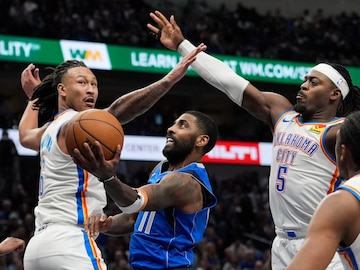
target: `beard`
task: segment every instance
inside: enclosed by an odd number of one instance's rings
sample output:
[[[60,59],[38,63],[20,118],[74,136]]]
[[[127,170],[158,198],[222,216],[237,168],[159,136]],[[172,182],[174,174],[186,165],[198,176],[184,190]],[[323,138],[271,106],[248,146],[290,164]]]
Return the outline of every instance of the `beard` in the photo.
[[[195,140],[195,138],[190,138],[189,140],[181,142],[173,138],[173,144],[169,146],[165,146],[162,152],[165,157],[166,157],[170,164],[176,164],[181,162],[185,160],[185,159],[192,151],[194,146]]]
[[[294,111],[299,113],[302,114],[306,111],[306,108],[303,106],[297,103],[297,104],[294,105],[293,109]]]

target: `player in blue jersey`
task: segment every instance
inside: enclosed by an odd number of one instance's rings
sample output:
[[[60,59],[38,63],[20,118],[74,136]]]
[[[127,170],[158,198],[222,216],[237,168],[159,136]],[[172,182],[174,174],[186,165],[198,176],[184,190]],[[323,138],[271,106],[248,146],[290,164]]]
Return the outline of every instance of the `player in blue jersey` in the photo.
[[[67,124],[78,112],[94,108],[99,94],[97,78],[94,74],[82,61],[68,60],[59,65],[34,88],[39,81],[39,72],[33,65],[29,65],[22,74],[22,84],[25,92],[30,100],[21,119],[19,126],[20,141],[23,145],[40,153],[40,169],[38,203],[34,210],[35,216],[35,231],[26,248],[24,255],[24,266],[25,270],[58,269],[74,269],[78,270],[107,269],[94,238],[85,232],[83,226],[84,222],[89,216],[102,213],[107,201],[105,189],[95,176],[75,164],[70,156],[65,143]],[[125,124],[148,110],[152,105],[171,89],[171,87],[185,75],[189,66],[195,59],[197,54],[205,48],[202,44],[189,57],[183,58],[171,71],[158,81],[141,89],[128,93],[118,98],[108,107],[104,109],[114,115],[121,123]],[[39,120],[47,122],[43,125],[39,124]]]
[[[104,184],[106,191],[122,211],[122,213],[108,218],[99,215],[89,218],[85,225],[91,233],[96,235],[101,232],[113,235],[120,235],[132,233],[129,250],[129,261],[132,269],[183,269],[192,267],[194,262],[194,254],[193,249],[202,238],[208,222],[210,208],[214,207],[217,201],[212,189],[205,167],[201,162],[202,157],[215,146],[218,134],[216,125],[210,117],[198,111],[187,111],[179,117],[167,131],[166,142],[163,153],[167,159],[159,163],[152,172],[147,184],[136,189],[121,182],[116,176],[116,170],[120,155],[120,148],[113,160],[106,161],[98,144],[91,148],[87,147],[87,152],[81,154],[78,150],[74,157],[78,165],[90,171],[100,179]]]
[[[244,78],[238,75],[226,64],[202,51],[198,56],[192,67],[203,79],[226,94],[231,100],[257,118],[263,121],[271,128],[274,137],[269,182],[269,198],[270,208],[275,226],[276,236],[273,242],[271,258],[273,270],[283,270],[290,262],[304,242],[309,223],[314,212],[321,200],[341,183],[335,161],[335,149],[336,133],[346,115],[355,110],[360,108],[360,89],[353,84],[350,74],[346,68],[338,64],[320,63],[309,70],[304,79],[296,96],[295,106],[285,97],[277,93],[261,91]],[[183,56],[187,55],[194,47],[183,35],[173,16],[168,20],[160,11],[149,14],[157,26],[148,23],[148,28],[158,35],[163,45],[172,50],[176,50]],[[328,269],[342,269],[343,267],[337,254]]]
[[[326,197],[321,203],[315,212],[310,224],[305,243],[301,249],[287,269],[290,270],[300,270],[325,269],[336,251],[337,251],[346,270],[356,269],[360,269],[360,143],[360,112],[358,111],[348,115],[337,134],[336,151],[337,162],[341,176],[348,180],[336,191]]]

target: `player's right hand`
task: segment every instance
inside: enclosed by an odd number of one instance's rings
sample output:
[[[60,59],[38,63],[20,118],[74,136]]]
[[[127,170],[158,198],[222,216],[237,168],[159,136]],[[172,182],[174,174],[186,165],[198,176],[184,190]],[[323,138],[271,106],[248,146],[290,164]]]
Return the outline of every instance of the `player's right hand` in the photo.
[[[88,217],[84,223],[84,228],[86,233],[90,234],[91,237],[96,237],[100,234],[98,233],[103,233],[109,231],[111,228],[112,224],[113,216],[109,216],[109,218],[106,214],[102,213],[98,213],[98,214]]]
[[[154,21],[157,25],[157,27],[151,24],[147,24],[148,29],[153,32],[157,36],[158,36],[162,44],[166,47],[172,50],[176,50],[181,42],[185,39],[180,28],[177,24],[174,18],[174,15],[171,14],[170,21],[159,11],[155,11],[154,13],[150,13],[150,16]]]

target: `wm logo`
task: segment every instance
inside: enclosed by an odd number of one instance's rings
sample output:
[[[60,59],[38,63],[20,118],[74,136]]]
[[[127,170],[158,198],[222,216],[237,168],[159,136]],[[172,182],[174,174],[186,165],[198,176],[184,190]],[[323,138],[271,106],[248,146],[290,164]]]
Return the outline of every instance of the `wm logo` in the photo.
[[[100,51],[83,50],[77,49],[70,49],[70,53],[71,57],[75,59],[79,59],[97,61],[102,61],[102,56]]]
[[[82,61],[90,68],[102,69],[107,70],[112,70],[110,59],[107,48],[107,45],[103,43],[98,43],[78,41],[64,40],[60,40],[60,45],[64,60],[77,59]]]

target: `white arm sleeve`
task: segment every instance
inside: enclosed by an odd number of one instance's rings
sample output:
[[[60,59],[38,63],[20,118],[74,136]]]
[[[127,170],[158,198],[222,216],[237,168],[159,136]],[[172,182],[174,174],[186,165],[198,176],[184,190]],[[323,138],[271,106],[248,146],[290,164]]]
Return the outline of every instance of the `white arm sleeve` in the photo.
[[[238,75],[228,66],[223,62],[216,58],[209,55],[204,52],[199,53],[195,62],[191,65],[194,70],[206,81],[213,86],[226,94],[232,101],[241,106],[243,97],[243,94],[245,89],[250,82]],[[195,49],[195,46],[187,40],[185,40],[178,46],[178,52],[183,56],[185,56]]]

